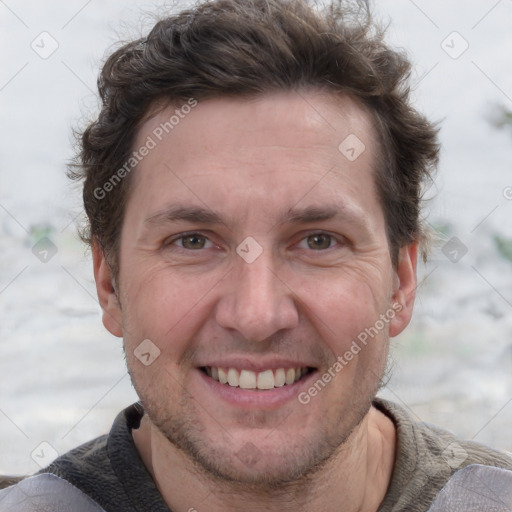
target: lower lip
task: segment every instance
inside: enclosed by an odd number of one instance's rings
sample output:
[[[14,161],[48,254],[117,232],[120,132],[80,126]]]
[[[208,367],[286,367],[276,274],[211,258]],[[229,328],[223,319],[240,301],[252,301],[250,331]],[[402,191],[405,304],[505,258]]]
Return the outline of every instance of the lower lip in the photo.
[[[195,370],[200,374],[203,383],[214,393],[233,406],[257,409],[276,409],[282,406],[291,400],[296,399],[301,389],[307,386],[309,381],[315,377],[316,371],[313,371],[293,384],[267,390],[248,390],[237,387],[233,387],[227,384],[222,384],[210,377],[201,370]]]

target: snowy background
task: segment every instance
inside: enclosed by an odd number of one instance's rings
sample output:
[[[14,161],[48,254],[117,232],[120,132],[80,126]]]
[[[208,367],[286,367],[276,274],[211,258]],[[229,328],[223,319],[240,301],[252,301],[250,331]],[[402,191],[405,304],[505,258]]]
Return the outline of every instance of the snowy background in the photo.
[[[90,257],[77,238],[75,224],[80,213],[80,193],[65,180],[65,163],[72,156],[71,130],[96,111],[95,81],[105,50],[120,38],[134,37],[152,21],[146,13],[161,10],[163,3],[128,0],[70,0],[66,1],[6,0],[0,2],[0,113],[0,473],[29,473],[76,445],[108,430],[117,412],[136,399],[125,370],[120,341],[103,329],[94,287]],[[415,316],[408,330],[393,342],[393,376],[383,395],[406,405],[418,418],[444,426],[460,435],[512,452],[512,138],[508,132],[495,130],[489,121],[498,104],[512,109],[512,1],[378,0],[378,14],[390,22],[389,41],[408,51],[415,65],[415,104],[431,118],[442,122],[442,162],[427,217],[442,239],[427,266],[420,266],[421,280]],[[41,251],[46,251],[47,262],[40,261]]]

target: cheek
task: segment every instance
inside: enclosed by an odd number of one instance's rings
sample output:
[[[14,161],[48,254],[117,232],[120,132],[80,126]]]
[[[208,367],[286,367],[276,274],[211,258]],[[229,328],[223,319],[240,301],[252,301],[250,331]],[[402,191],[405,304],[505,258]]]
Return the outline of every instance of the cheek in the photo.
[[[167,269],[156,266],[138,274],[134,272],[125,282],[125,294],[126,299],[123,305],[123,317],[125,329],[125,342],[128,346],[132,347],[144,339],[149,339],[157,345],[159,349],[175,361],[179,360],[189,341],[204,322],[208,315],[208,295],[215,286],[216,280],[207,276],[196,278],[179,276],[171,269]]]
[[[299,301],[304,305],[304,312],[322,335],[325,340],[330,340],[329,344],[332,351],[338,355],[348,349],[353,341],[363,332],[375,324],[388,305],[385,284],[378,273],[363,272],[358,269],[347,269],[340,274],[333,276],[332,272],[314,280],[306,279],[301,279]],[[387,335],[387,324],[381,331]]]

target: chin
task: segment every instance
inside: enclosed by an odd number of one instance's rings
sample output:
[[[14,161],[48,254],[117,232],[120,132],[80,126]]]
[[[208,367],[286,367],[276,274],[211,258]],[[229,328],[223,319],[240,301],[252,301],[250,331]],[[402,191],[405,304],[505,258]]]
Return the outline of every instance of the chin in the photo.
[[[302,437],[303,445],[279,442],[281,436],[274,436],[273,443],[263,441],[253,434],[246,442],[241,438],[238,442],[230,442],[194,441],[190,435],[184,443],[182,438],[178,445],[176,438],[168,438],[169,441],[186,455],[191,460],[198,471],[214,480],[258,488],[273,489],[294,482],[312,474],[329,460],[336,450],[340,443],[333,446],[328,446],[315,440],[308,442]]]
[[[229,483],[234,486],[240,485],[242,491],[247,491],[249,487],[255,490],[279,490],[282,486],[303,481],[325,466],[345,445],[353,432],[367,413],[366,409],[356,414],[353,410],[350,421],[346,417],[340,429],[340,422],[331,422],[320,424],[317,420],[301,427],[287,424],[291,418],[285,418],[281,425],[273,428],[256,429],[252,428],[224,428],[211,419],[206,425],[186,414],[180,414],[178,418],[155,416],[147,411],[151,421],[172,446],[182,453],[191,464],[198,475],[218,482]]]

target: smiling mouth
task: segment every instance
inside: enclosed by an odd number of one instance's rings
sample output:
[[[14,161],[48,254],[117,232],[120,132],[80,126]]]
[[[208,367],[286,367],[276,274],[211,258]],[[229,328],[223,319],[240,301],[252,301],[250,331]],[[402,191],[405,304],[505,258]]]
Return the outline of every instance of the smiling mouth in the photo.
[[[246,390],[270,390],[281,387],[291,385],[304,378],[316,369],[309,367],[269,369],[259,372],[244,369],[213,367],[200,367],[200,370],[214,380],[218,382],[229,386]]]

